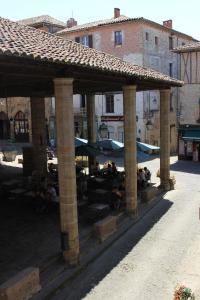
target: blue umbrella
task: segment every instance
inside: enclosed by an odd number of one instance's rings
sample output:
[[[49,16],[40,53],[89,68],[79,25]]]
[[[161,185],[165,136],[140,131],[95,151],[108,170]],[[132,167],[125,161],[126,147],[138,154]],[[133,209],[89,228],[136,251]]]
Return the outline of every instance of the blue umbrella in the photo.
[[[75,144],[75,147],[79,147],[79,146],[87,144],[88,141],[86,139],[82,139],[77,137],[75,137],[75,142],[74,140]]]

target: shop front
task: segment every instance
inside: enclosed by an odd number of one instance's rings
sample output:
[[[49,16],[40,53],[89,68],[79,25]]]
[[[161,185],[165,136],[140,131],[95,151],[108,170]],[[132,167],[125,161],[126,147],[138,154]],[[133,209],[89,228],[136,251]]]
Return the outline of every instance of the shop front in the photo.
[[[193,127],[187,126],[189,127],[184,127],[179,129],[178,139],[179,137],[178,146],[178,157],[179,159],[196,161],[196,162],[200,162],[200,127]]]

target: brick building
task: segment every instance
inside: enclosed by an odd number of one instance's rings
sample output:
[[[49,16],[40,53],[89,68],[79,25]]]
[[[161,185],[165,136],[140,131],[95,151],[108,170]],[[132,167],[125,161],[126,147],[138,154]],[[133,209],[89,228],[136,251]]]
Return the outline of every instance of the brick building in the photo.
[[[67,38],[96,49],[116,56],[128,62],[142,66],[151,68],[177,78],[178,74],[178,67],[177,54],[170,51],[173,48],[195,40],[191,37],[172,28],[172,20],[164,21],[162,25],[143,18],[131,18],[121,15],[119,9],[115,7],[113,18],[105,20],[97,21],[81,25],[72,22],[70,28],[66,28],[56,33],[61,36]],[[159,114],[159,94],[157,90],[141,92],[137,93],[137,139],[148,142],[156,145],[160,145],[159,138],[160,127]],[[107,125],[108,129],[108,137],[116,139],[123,142],[124,137],[123,122],[123,102],[121,93],[112,93],[108,94],[96,95],[96,111],[98,119],[98,127],[103,123]],[[171,152],[175,152],[177,147],[177,122],[176,118],[177,106],[177,88],[171,90],[170,111],[170,120]],[[81,103],[81,96],[77,96],[76,101]],[[145,126],[150,123],[154,126]]]
[[[179,101],[178,112],[179,134],[178,143],[179,141],[179,159],[189,159],[195,161],[200,161],[200,72],[199,68],[200,62],[200,43],[196,42],[191,44],[179,47],[173,51],[179,54],[180,67],[179,74],[181,80],[185,82],[185,85],[179,89]]]

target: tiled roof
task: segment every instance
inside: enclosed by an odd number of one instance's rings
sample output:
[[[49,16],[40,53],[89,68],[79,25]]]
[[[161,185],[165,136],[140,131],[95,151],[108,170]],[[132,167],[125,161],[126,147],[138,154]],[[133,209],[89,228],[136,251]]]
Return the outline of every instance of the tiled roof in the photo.
[[[193,42],[195,43],[190,43],[186,45],[181,46],[173,49],[173,52],[189,52],[196,51],[200,51],[200,42]]]
[[[74,26],[70,28],[66,28],[61,30],[58,32],[56,33],[61,35],[63,35],[61,34],[72,32],[76,32],[92,28],[97,27],[119,23],[132,22],[142,22],[149,25],[160,28],[162,30],[166,30],[172,33],[183,36],[190,39],[194,39],[192,37],[181,32],[171,29],[153,21],[146,19],[142,17],[136,18],[132,18],[121,15],[121,16],[117,18],[113,18],[87,23],[80,25]]]
[[[118,23],[120,23],[133,20],[137,20],[138,19],[134,19],[121,15],[120,17],[116,18],[114,18],[102,20],[92,22],[83,24],[81,25],[74,26],[70,28],[66,28],[60,31],[59,30],[59,34],[61,34],[65,32],[70,32],[83,30],[88,29],[94,27],[106,25]]]
[[[32,17],[34,18],[29,18],[17,21],[19,24],[32,26],[35,25],[43,23],[48,24],[56,25],[64,27],[66,27],[66,25],[65,23],[58,20],[48,15],[41,15],[43,16]]]
[[[147,80],[162,81],[170,85],[182,85],[182,82],[179,81],[168,76],[153,70],[128,63],[120,59],[113,56],[82,45],[74,42],[37,29],[19,24],[6,19],[0,18],[0,56],[11,56],[23,58],[28,58],[34,60],[59,64],[83,67],[83,68],[103,71],[109,73],[113,73],[132,78],[143,80],[141,79]]]

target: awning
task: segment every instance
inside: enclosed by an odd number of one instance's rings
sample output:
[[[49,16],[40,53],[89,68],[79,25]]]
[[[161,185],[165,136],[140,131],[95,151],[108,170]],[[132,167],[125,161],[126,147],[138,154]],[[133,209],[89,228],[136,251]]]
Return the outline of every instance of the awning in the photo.
[[[182,135],[182,139],[188,141],[186,140],[191,141],[200,141],[200,129],[193,130],[187,129],[183,130],[181,130]]]

